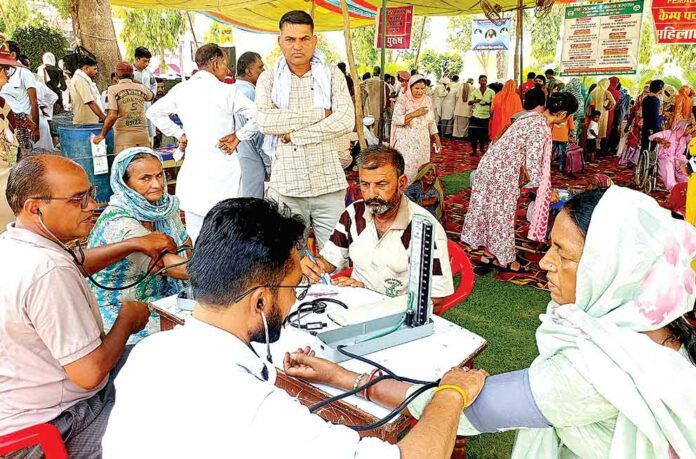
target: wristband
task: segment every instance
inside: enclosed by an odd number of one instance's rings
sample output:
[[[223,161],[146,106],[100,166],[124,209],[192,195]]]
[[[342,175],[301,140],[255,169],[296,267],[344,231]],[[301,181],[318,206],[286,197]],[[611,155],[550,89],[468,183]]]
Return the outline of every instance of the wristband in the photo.
[[[357,375],[355,380],[353,386],[352,390],[355,391],[358,387],[362,378],[368,376],[368,374],[364,373]]]
[[[454,385],[441,385],[443,386],[439,386],[433,393],[433,397],[437,392],[449,389],[454,390],[459,393],[462,397],[464,401],[464,407],[468,406],[468,395],[466,391],[462,388],[458,386]]]
[[[373,381],[375,377],[379,377],[383,376],[383,374],[382,370],[375,368],[370,374],[368,380],[366,384],[368,384]],[[365,399],[365,400],[370,401],[369,392],[370,387],[369,387],[364,390],[363,395]]]

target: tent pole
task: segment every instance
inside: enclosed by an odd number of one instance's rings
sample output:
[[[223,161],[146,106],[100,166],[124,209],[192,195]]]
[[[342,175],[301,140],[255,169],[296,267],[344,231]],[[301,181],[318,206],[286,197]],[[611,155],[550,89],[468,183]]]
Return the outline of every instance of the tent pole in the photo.
[[[381,49],[381,62],[380,69],[381,67],[380,84],[380,109],[382,112],[382,116],[380,116],[380,124],[378,127],[378,132],[380,143],[384,137],[384,117],[383,115],[385,103],[384,99],[385,85],[384,79],[385,71],[385,58],[386,36],[387,5],[387,0],[382,0],[381,17],[382,21],[381,34],[381,41],[380,45]]]
[[[354,94],[355,104],[356,129],[361,150],[365,149],[367,145],[365,138],[363,127],[363,113],[361,92],[361,88],[359,83],[352,45],[350,26],[350,20],[346,0],[341,0],[341,6],[343,17],[343,29],[347,55],[351,76],[354,82],[355,96]]]
[[[522,65],[523,53],[522,47],[523,45],[523,16],[524,18],[523,9],[523,0],[518,0],[517,16],[516,21],[516,44],[514,64],[515,70],[515,78],[519,84],[523,84],[523,63]]]
[[[194,40],[195,46],[196,44],[196,50],[199,46],[199,45],[195,32],[193,25],[193,22],[191,17],[190,12],[186,12],[187,16],[190,30]]]
[[[425,26],[428,19],[427,15],[426,17],[423,18],[423,21],[421,29],[419,42],[416,55],[414,67],[417,71],[418,68],[418,64],[422,45],[423,35]]]

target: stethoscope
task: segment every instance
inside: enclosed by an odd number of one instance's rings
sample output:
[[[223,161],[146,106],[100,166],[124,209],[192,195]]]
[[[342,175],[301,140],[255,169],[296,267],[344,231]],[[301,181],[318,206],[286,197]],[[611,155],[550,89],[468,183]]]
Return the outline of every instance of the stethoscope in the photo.
[[[328,326],[327,322],[317,321],[302,323],[302,319],[303,319],[311,314],[324,314],[330,302],[348,310],[348,306],[342,301],[332,298],[324,297],[301,303],[296,310],[290,313],[286,319],[286,323],[290,324],[293,327],[303,330],[306,330],[315,335],[318,330],[322,330]]]

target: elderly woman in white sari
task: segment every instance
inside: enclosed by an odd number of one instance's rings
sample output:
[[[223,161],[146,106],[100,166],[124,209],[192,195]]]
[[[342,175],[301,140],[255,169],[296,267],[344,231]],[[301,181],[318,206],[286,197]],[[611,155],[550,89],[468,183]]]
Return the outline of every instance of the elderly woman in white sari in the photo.
[[[459,436],[519,429],[512,458],[696,458],[696,332],[684,316],[692,310],[696,296],[696,278],[690,264],[696,254],[696,229],[684,221],[676,220],[651,197],[630,189],[614,186],[608,189],[589,190],[570,199],[553,226],[551,247],[539,265],[548,272],[551,300],[536,333],[539,355],[528,369],[487,377],[482,390],[467,395],[472,402],[460,415]],[[368,389],[369,400],[394,408],[420,387],[390,380],[381,381]],[[303,362],[315,371],[312,380],[348,380],[356,374],[314,357]],[[431,388],[408,406],[409,412],[419,419],[433,393]]]

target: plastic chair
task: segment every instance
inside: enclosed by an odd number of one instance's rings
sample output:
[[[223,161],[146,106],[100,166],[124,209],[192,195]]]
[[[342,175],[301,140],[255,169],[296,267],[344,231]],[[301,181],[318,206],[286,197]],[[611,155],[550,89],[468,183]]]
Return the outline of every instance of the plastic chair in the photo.
[[[46,459],[67,459],[68,455],[66,450],[60,433],[56,427],[51,424],[44,423],[29,427],[0,437],[0,457],[13,452],[18,451],[24,448],[40,444]]]
[[[462,302],[469,296],[473,289],[475,278],[472,266],[466,253],[460,245],[454,241],[448,240],[447,244],[451,268],[453,277],[460,272],[460,281],[459,285],[453,294],[445,298],[440,310],[440,315]],[[352,268],[347,268],[331,276],[332,278],[341,277],[349,277],[352,273]]]

